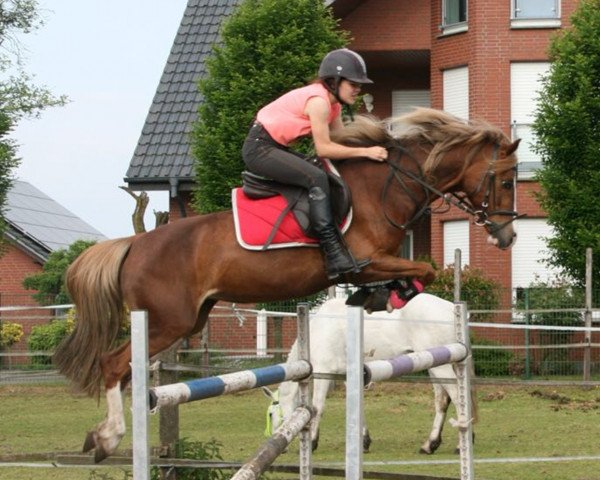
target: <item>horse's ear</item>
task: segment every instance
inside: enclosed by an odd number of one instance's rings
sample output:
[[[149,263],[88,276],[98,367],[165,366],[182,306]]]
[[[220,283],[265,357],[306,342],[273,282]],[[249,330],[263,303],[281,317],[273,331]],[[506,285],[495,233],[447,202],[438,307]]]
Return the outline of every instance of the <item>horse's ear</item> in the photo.
[[[506,154],[507,157],[514,153],[517,149],[521,140],[520,138],[513,142],[507,147]]]
[[[268,387],[264,386],[260,388],[261,389],[264,395],[272,400],[274,400],[274,392],[271,391]]]

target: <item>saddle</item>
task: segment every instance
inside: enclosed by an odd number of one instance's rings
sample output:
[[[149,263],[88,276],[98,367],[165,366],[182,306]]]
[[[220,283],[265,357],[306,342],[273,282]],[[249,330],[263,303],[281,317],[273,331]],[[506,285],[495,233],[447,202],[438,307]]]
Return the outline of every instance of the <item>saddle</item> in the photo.
[[[299,226],[306,236],[316,238],[316,234],[310,223],[308,191],[304,188],[279,182],[244,170],[242,174],[242,191],[249,199],[263,199],[280,195],[285,198],[287,205],[281,213],[270,236],[271,240],[284,217],[291,211]],[[333,217],[337,225],[341,225],[349,214],[351,206],[351,192],[343,180],[339,175],[329,160],[321,160],[316,158],[308,160],[327,171],[330,189],[330,198]]]

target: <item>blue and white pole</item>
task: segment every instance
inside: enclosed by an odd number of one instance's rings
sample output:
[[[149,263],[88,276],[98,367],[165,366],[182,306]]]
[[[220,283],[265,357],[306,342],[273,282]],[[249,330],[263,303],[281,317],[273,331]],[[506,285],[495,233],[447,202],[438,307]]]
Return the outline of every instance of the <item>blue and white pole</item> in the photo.
[[[266,386],[290,380],[299,380],[308,377],[312,371],[311,365],[306,359],[293,362],[286,363],[255,369],[231,373],[213,377],[199,379],[167,385],[160,386],[150,389],[150,410],[166,406],[172,406],[184,403]]]
[[[460,361],[466,358],[468,353],[467,347],[461,343],[453,343],[416,352],[400,355],[391,359],[366,362],[364,367],[365,373],[365,383],[372,381],[376,382],[386,380],[400,376],[425,370],[441,365]]]

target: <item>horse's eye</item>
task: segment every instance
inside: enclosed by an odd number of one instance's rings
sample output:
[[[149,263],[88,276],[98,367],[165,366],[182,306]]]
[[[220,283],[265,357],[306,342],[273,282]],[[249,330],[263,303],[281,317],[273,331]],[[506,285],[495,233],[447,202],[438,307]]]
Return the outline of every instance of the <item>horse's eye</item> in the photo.
[[[514,185],[512,180],[503,180],[501,183],[502,188],[508,190],[509,190],[513,189]]]

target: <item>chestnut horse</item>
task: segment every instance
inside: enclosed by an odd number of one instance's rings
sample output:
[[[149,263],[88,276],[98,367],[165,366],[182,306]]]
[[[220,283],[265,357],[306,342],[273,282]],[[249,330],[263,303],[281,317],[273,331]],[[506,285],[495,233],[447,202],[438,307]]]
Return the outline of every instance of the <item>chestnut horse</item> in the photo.
[[[66,285],[75,305],[78,318],[74,332],[58,347],[54,357],[57,367],[77,388],[92,396],[98,396],[103,382],[107,399],[107,415],[85,439],[84,452],[95,448],[95,460],[100,461],[115,451],[125,432],[122,391],[130,380],[130,342],[119,343],[117,338],[127,310],[147,310],[149,322],[149,355],[154,356],[184,338],[201,331],[213,306],[220,300],[235,302],[275,301],[313,294],[329,286],[321,253],[317,248],[276,249],[263,252],[245,250],[236,241],[232,211],[224,211],[180,220],[146,233],[96,244],[79,256],[66,273]],[[419,109],[395,120],[394,125],[359,116],[336,141],[350,145],[384,145],[390,154],[386,163],[357,159],[335,162],[339,172],[352,191],[353,221],[344,237],[356,258],[370,258],[371,262],[361,273],[345,277],[346,283],[363,284],[415,276],[426,286],[434,279],[435,273],[430,263],[410,261],[397,256],[405,235],[405,227],[437,198],[456,205],[472,215],[489,233],[489,242],[502,249],[510,247],[515,237],[512,222],[517,216],[514,210],[516,150],[519,142],[511,142],[502,131],[486,123],[468,122],[437,110]]]

